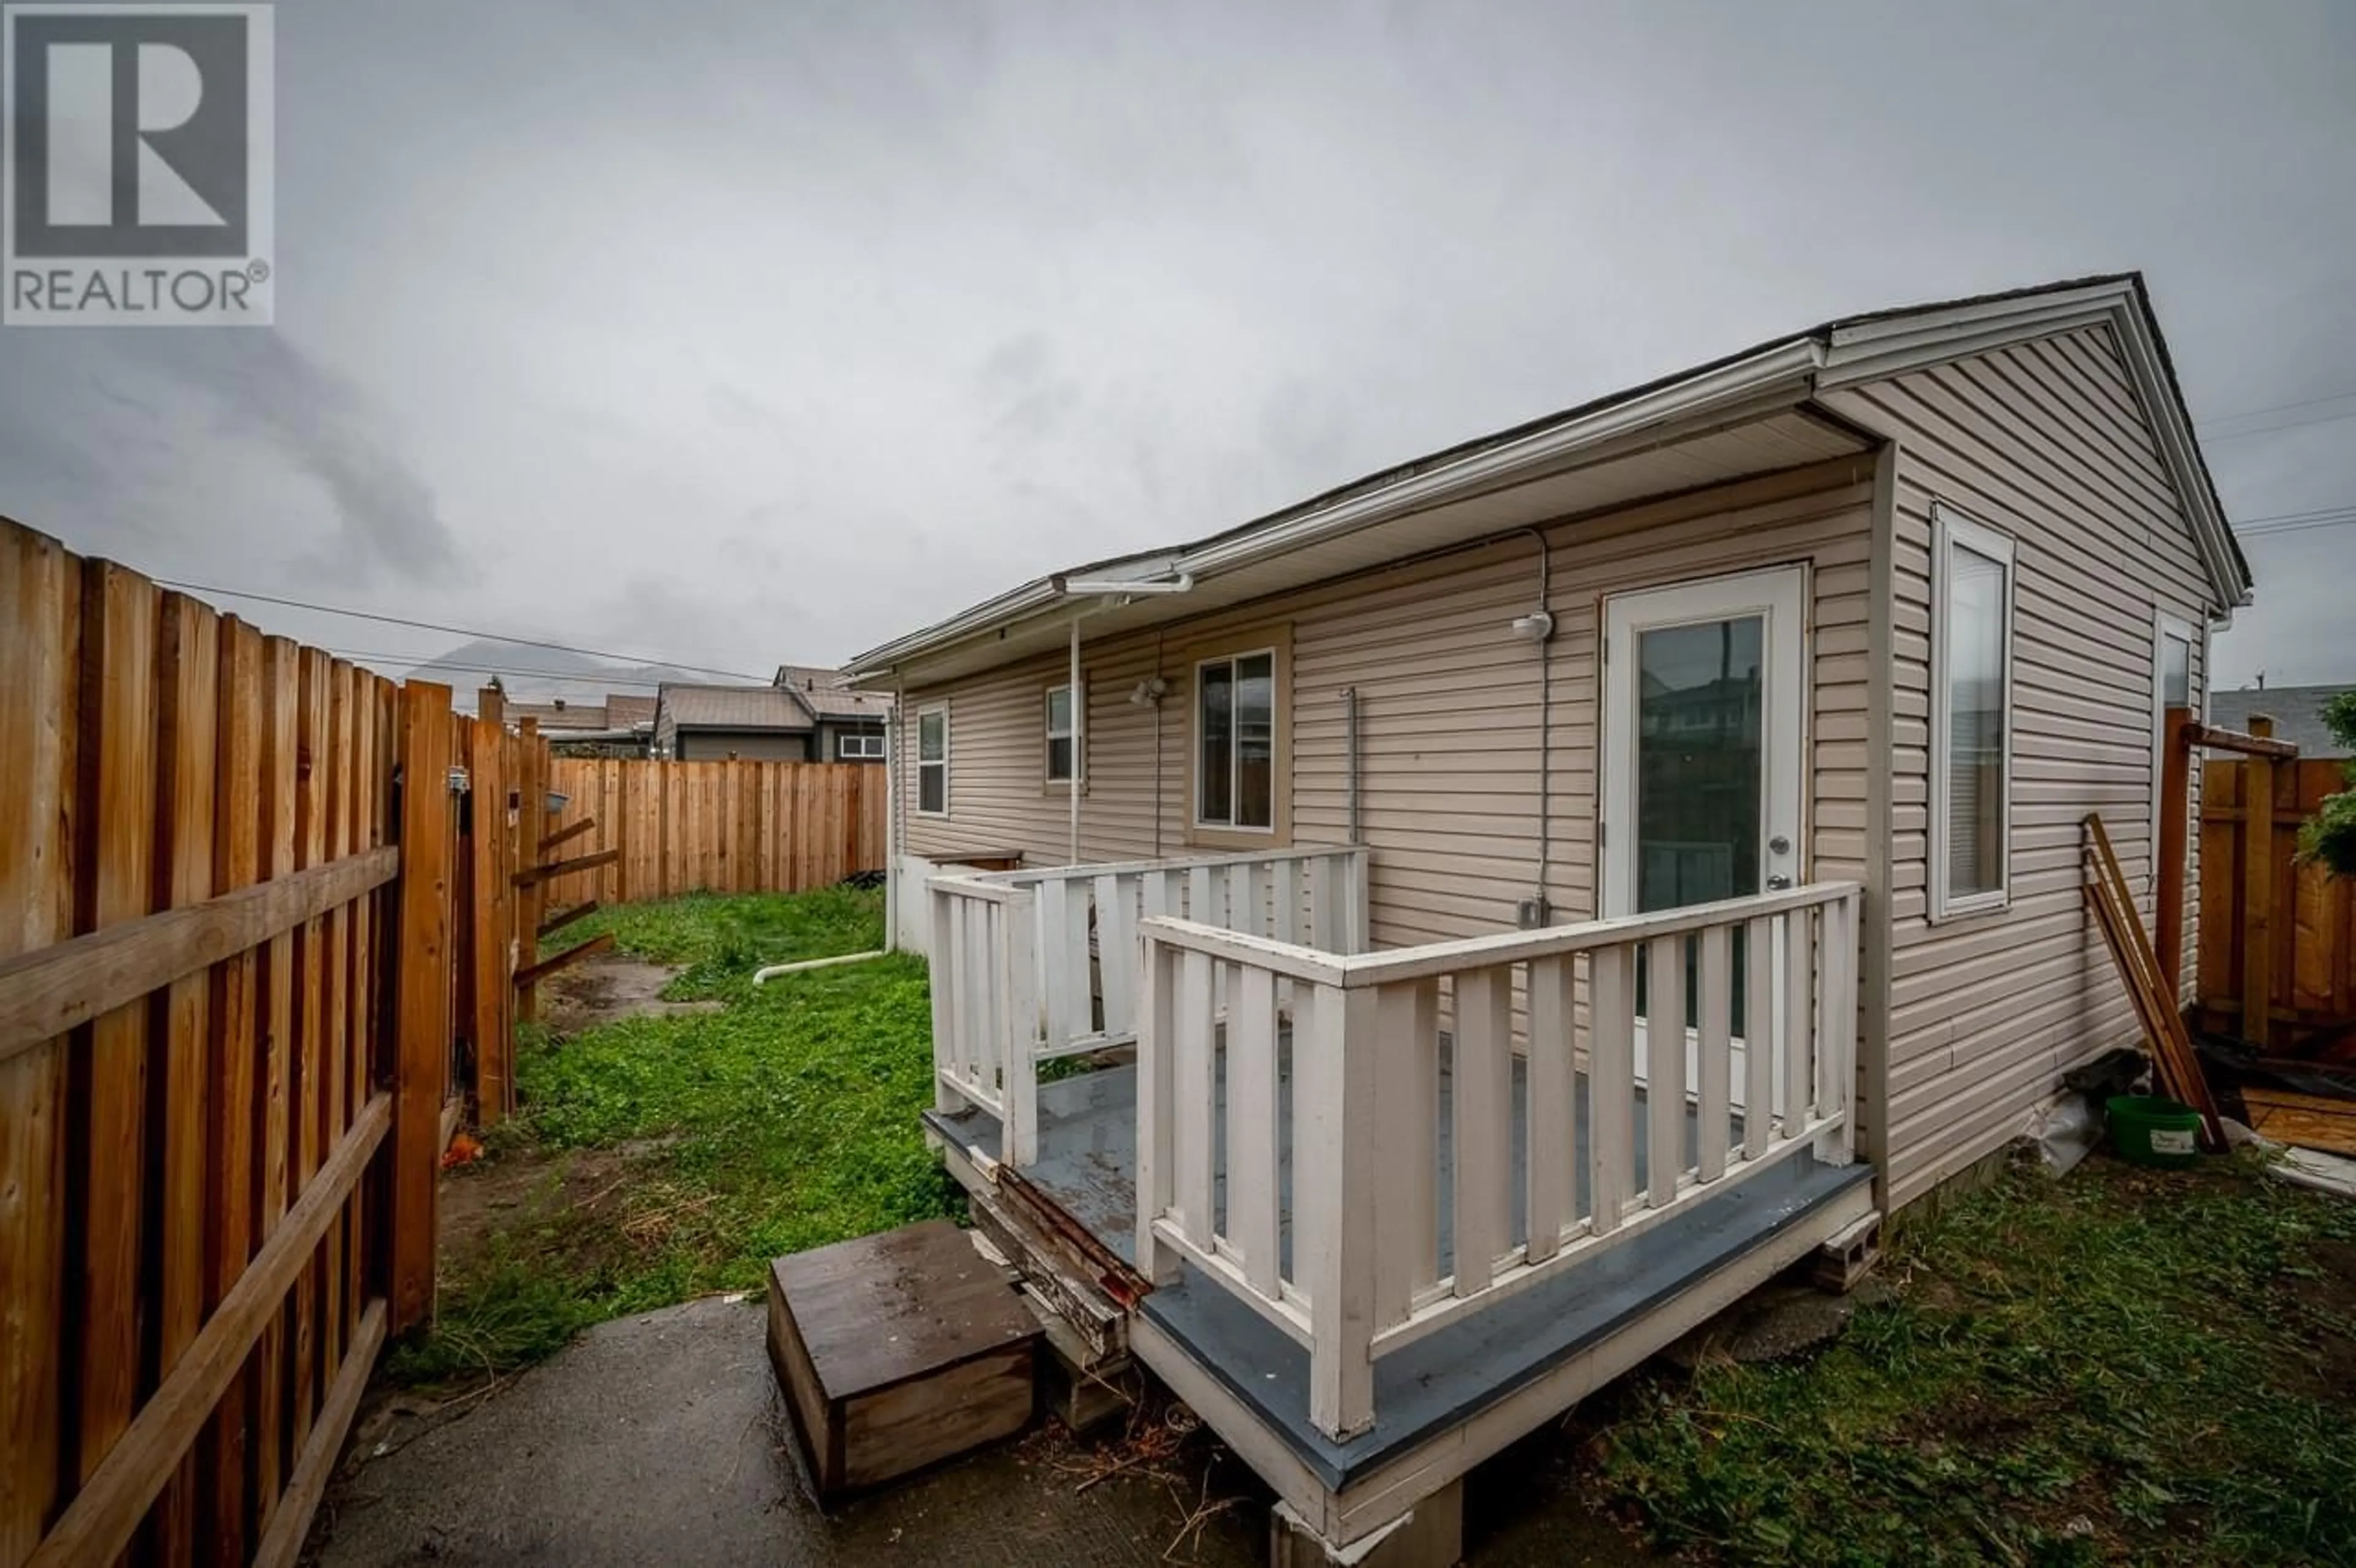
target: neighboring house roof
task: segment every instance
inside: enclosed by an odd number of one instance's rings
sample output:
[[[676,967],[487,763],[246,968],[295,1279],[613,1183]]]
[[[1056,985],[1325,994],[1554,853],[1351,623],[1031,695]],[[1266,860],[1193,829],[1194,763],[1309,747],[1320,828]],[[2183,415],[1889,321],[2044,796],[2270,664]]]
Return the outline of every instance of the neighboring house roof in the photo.
[[[658,707],[677,729],[703,730],[808,731],[814,728],[813,714],[790,689],[772,686],[737,686],[677,685],[665,683],[659,690]]]
[[[2351,755],[2349,748],[2336,740],[2325,726],[2319,714],[2325,704],[2352,688],[2345,685],[2251,688],[2211,691],[2208,695],[2208,721],[2222,729],[2246,732],[2251,717],[2263,714],[2275,720],[2275,738],[2296,744],[2302,757],[2337,758]]]
[[[564,731],[603,731],[609,723],[607,705],[573,702],[559,699],[547,703],[512,702],[504,705],[503,713],[509,721],[533,719],[542,732]]]
[[[625,696],[609,694],[605,704],[608,725],[617,730],[652,724],[656,717],[659,699],[655,697]]]
[[[884,721],[890,717],[894,701],[888,693],[859,691],[851,688],[844,671],[822,667],[780,665],[773,684],[791,690],[818,719],[832,721]]]
[[[1326,575],[1398,557],[1400,548],[1346,547],[1352,535],[1427,513],[1449,516],[1412,539],[1416,549],[1495,535],[1537,520],[1494,503],[1501,492],[1587,469],[1604,471],[1636,451],[1681,440],[1699,448],[1717,439],[1710,475],[1737,476],[1748,445],[1752,472],[1871,450],[1876,438],[1818,415],[1776,426],[1765,441],[1734,428],[1806,410],[1817,391],[1868,382],[2033,338],[2098,325],[2110,326],[2138,392],[2220,603],[2230,608],[2249,602],[2252,576],[2215,493],[2140,272],[2127,272],[1846,317],[1374,474],[1269,515],[1191,542],[1085,564],[1033,581],[853,658],[845,672],[860,682],[876,682],[913,660],[951,653],[981,665],[1038,650],[1012,631],[1083,600],[1114,606],[1090,624],[1099,635],[1296,586]],[[1120,605],[1121,584],[1144,594],[1174,595]],[[1277,563],[1296,555],[1303,570],[1285,571]]]

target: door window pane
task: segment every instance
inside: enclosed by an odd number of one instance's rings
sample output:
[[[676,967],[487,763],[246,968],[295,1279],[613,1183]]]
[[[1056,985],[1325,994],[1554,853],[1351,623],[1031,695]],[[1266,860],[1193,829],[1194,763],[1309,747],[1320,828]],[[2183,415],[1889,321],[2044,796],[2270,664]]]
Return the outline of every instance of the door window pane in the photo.
[[[1751,616],[1643,632],[1638,638],[1637,781],[1637,908],[1647,912],[1758,892],[1763,779],[1762,749],[1763,621]]]
[[[1207,824],[1228,824],[1233,821],[1234,786],[1235,670],[1233,664],[1222,662],[1202,666],[1200,672],[1199,699],[1198,820]]]
[[[1265,828],[1273,825],[1273,656],[1259,655],[1236,661],[1236,722],[1237,779],[1235,796],[1237,826]]]
[[[2187,639],[2174,635],[2164,635],[2162,638],[2161,678],[2164,708],[2192,708],[2190,680],[2190,645]]]

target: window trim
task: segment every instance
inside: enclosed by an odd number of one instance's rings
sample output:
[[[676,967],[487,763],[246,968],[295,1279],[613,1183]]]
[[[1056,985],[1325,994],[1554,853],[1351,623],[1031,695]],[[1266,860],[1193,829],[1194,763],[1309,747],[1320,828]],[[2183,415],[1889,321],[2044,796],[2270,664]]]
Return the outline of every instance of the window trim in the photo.
[[[920,706],[916,711],[917,738],[913,752],[916,758],[914,815],[930,818],[947,818],[952,814],[950,762],[952,754],[950,704],[945,700]],[[923,755],[922,731],[925,720],[937,713],[941,719],[941,758],[928,762]],[[922,781],[926,767],[939,767],[942,775],[941,805],[937,811],[924,807]]]
[[[1190,661],[1185,781],[1185,820],[1190,842],[1210,846],[1228,837],[1238,848],[1290,842],[1289,747],[1286,741],[1290,690],[1289,667],[1290,637],[1263,633],[1212,651],[1195,650]],[[1207,820],[1202,816],[1203,670],[1214,665],[1230,665],[1261,656],[1269,658],[1271,714],[1269,824],[1258,826]],[[1231,781],[1241,751],[1231,752]]]
[[[1930,920],[1933,923],[2005,911],[2010,904],[2012,836],[2012,795],[2017,730],[2015,649],[2017,562],[2014,539],[1963,515],[1942,501],[1933,503],[1932,659],[1932,715],[1930,792]],[[2001,633],[2002,687],[2001,764],[1998,774],[1997,829],[2001,850],[1998,886],[1986,891],[1958,894],[1950,890],[1952,699],[1948,670],[1954,618],[1949,603],[1953,551],[1959,547],[1997,564],[2002,570]]]
[[[854,761],[863,762],[881,760],[886,756],[885,735],[882,731],[851,730],[839,730],[834,732],[835,752],[834,760],[839,762]],[[863,749],[855,753],[845,754],[845,743],[853,741],[859,741]],[[864,749],[872,744],[873,750]]]
[[[1053,729],[1052,708],[1055,694],[1072,690],[1074,684],[1067,679],[1052,682],[1042,688],[1041,708],[1043,727],[1041,761],[1043,787],[1049,793],[1063,794],[1077,782],[1086,794],[1087,772],[1080,747],[1081,725],[1077,703],[1085,699],[1086,681],[1084,677],[1067,714],[1067,729],[1060,734]],[[1058,777],[1052,772],[1053,742],[1059,738],[1071,743],[1072,774]]]

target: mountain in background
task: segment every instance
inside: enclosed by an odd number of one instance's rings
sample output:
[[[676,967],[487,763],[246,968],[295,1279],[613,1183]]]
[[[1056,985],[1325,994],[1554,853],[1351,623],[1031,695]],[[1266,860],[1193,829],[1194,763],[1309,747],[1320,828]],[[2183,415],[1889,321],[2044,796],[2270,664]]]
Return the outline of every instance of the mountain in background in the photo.
[[[561,698],[568,702],[598,703],[609,693],[652,698],[662,681],[734,685],[723,676],[659,665],[625,665],[584,655],[493,639],[475,639],[406,670],[400,678],[420,678],[453,687],[457,709],[471,713],[477,690],[489,683],[496,670],[511,701],[547,702]]]

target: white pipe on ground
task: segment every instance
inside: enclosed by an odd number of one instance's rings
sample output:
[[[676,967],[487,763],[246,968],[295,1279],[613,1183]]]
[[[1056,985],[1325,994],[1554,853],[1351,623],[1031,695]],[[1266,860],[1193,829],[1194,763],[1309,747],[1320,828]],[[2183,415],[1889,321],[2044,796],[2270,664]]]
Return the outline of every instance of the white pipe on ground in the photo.
[[[888,955],[888,949],[879,949],[861,953],[794,962],[763,967],[753,974],[752,983],[757,986],[776,976],[870,960]]]

